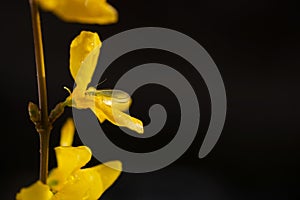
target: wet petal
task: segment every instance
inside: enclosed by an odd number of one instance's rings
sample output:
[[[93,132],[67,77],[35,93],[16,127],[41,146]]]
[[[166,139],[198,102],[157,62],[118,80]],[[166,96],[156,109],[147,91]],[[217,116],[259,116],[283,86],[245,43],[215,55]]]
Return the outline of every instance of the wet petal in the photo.
[[[106,119],[112,123],[118,126],[121,126],[126,127],[140,134],[144,132],[143,128],[143,124],[140,120],[133,117],[117,109],[112,108],[112,107],[105,104],[100,101],[97,101],[95,106],[90,107],[101,123],[102,122]]]
[[[58,167],[57,168],[61,170],[65,175],[67,177],[73,172],[79,169],[87,164],[91,158],[92,154],[90,149],[86,146],[79,146],[77,147],[56,147],[55,150]]]
[[[30,186],[25,188],[22,188],[20,192],[17,194],[16,199],[17,200],[36,200],[34,199],[43,200],[50,200],[53,195],[48,185],[43,184],[41,181],[38,181],[36,182]]]
[[[60,191],[56,193],[54,199],[75,200],[83,200],[81,199],[95,200],[99,198],[116,180],[119,176],[122,169],[120,161],[112,161],[91,168],[83,169],[76,171],[72,176],[68,178],[68,180],[64,186]]]
[[[77,88],[79,88],[82,96],[84,95],[84,91],[86,90],[87,86],[91,80],[93,74],[98,61],[98,57],[100,53],[101,42],[97,33],[86,31],[82,31],[72,42],[70,46],[70,71],[72,76],[77,84]],[[74,95],[74,93],[72,98],[76,98]]]
[[[118,14],[116,10],[104,0],[47,0],[38,0],[39,5],[46,11],[53,12],[58,17],[67,22],[85,23],[90,24],[108,24],[117,22],[118,18]]]
[[[51,170],[47,179],[47,185],[49,185],[52,191],[55,192],[59,191],[63,187],[66,182],[68,177],[67,174],[65,174],[63,170],[60,170],[59,168],[55,168]]]

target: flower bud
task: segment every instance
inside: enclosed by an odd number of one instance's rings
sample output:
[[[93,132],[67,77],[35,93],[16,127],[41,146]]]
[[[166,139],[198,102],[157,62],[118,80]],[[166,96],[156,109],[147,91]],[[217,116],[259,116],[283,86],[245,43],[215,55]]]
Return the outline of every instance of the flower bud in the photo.
[[[41,121],[40,111],[37,105],[31,102],[29,102],[28,106],[28,110],[31,121],[35,124],[36,124]]]
[[[63,114],[65,105],[63,105],[65,104],[61,102],[59,103],[55,106],[55,107],[50,113],[49,118],[49,122],[52,123],[60,116]]]

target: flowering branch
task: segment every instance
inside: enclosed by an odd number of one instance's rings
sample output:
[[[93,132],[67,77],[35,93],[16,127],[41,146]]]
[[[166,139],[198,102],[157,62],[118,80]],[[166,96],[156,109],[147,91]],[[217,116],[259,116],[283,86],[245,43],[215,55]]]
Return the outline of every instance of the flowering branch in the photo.
[[[33,34],[35,54],[36,64],[37,77],[38,87],[39,107],[40,111],[40,123],[37,124],[36,128],[39,134],[40,138],[40,180],[44,183],[46,183],[48,172],[48,163],[49,155],[48,157],[49,145],[49,140],[51,128],[51,124],[49,123],[48,116],[47,94],[46,81],[44,58],[43,50],[42,35],[40,20],[40,16],[37,4],[35,0],[29,0],[31,11]]]
[[[80,169],[91,159],[92,155],[91,150],[86,146],[72,147],[72,143],[75,129],[74,124],[72,120],[68,120],[66,124],[62,129],[60,146],[55,148],[58,166],[48,174],[49,146],[50,134],[52,126],[56,119],[62,115],[66,106],[81,109],[91,109],[98,118],[100,123],[107,120],[118,126],[123,126],[142,134],[143,132],[143,123],[139,120],[123,112],[128,109],[131,103],[131,99],[129,95],[123,91],[105,90],[98,90],[92,87],[88,87],[97,64],[98,58],[100,52],[101,42],[97,33],[82,31],[72,42],[70,46],[70,72],[76,83],[76,87],[64,101],[59,103],[48,113],[46,78],[41,25],[39,9],[52,12],[65,21],[72,22],[92,24],[107,24],[116,22],[118,18],[118,12],[104,0],[63,0],[29,0],[31,14],[35,56],[38,90],[39,106],[31,102],[28,105],[29,116],[39,134],[40,140],[40,179],[28,187],[22,188],[16,196],[16,200],[31,200],[94,199],[98,199],[103,193],[118,177],[122,169],[122,163],[119,161],[112,161],[89,168]]]

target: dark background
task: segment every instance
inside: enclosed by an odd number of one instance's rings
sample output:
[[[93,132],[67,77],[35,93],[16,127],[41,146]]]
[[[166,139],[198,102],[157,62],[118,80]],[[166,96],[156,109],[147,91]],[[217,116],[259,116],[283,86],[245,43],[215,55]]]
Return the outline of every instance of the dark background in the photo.
[[[193,38],[205,48],[217,65],[223,78],[228,98],[228,109],[226,123],[219,141],[211,153],[203,159],[198,159],[197,155],[204,136],[209,117],[209,100],[205,85],[200,78],[191,77],[193,82],[200,82],[195,86],[203,97],[200,101],[201,113],[203,117],[197,137],[192,145],[182,157],[168,167],[155,172],[140,174],[123,173],[114,185],[103,195],[103,199],[224,199],[295,199],[299,188],[300,146],[299,125],[299,85],[300,21],[299,6],[291,1],[243,0],[176,1],[172,0],[133,1],[123,1],[111,0],[110,2],[120,13],[119,23],[105,26],[87,25],[63,22],[50,13],[41,13],[43,30],[49,105],[51,109],[68,95],[62,86],[73,87],[73,81],[68,71],[69,45],[72,39],[83,29],[98,32],[102,40],[122,31],[138,27],[151,26],[165,27],[179,31]],[[38,102],[34,54],[29,6],[27,1],[10,0],[1,2],[1,80],[1,138],[1,176],[2,186],[1,199],[13,199],[20,188],[29,185],[38,179],[39,159],[39,149],[38,136],[27,115],[27,105],[29,101]],[[172,55],[165,52],[145,51],[123,56],[113,64],[114,74],[107,73],[109,79],[99,87],[109,87],[113,85],[115,77],[127,67],[155,59],[171,66],[180,64],[188,69],[188,64]],[[127,138],[116,132],[111,138],[125,147],[128,142],[134,151],[143,151],[162,146],[172,139],[174,132],[171,122],[165,130],[160,132],[160,136],[144,145],[140,145],[138,141]],[[147,110],[139,108],[150,106],[155,91],[165,91],[162,87],[151,86],[133,95],[134,102],[131,113],[148,123]],[[55,124],[51,138],[50,161],[50,168],[55,166],[53,147],[58,145],[60,127],[66,118],[72,114],[70,108],[63,115]],[[162,95],[156,101],[172,102],[172,95]],[[177,109],[169,109],[170,120],[176,120]],[[103,123],[104,128],[114,130],[113,126],[108,123]],[[76,134],[75,145],[81,145],[80,140]],[[97,164],[94,158],[90,164]]]

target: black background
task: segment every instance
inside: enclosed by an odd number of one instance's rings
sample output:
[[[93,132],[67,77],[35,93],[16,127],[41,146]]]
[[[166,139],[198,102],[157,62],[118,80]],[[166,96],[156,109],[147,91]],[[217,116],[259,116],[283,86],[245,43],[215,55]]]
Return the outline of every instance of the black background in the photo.
[[[73,81],[68,71],[69,45],[72,39],[82,30],[97,31],[103,40],[122,31],[138,27],[155,26],[177,30],[193,38],[205,48],[217,65],[223,78],[228,98],[228,110],[225,126],[219,141],[211,153],[201,160],[197,157],[209,118],[209,97],[202,79],[191,75],[189,81],[199,83],[195,86],[202,97],[200,101],[201,113],[203,117],[197,137],[192,145],[182,157],[168,167],[155,172],[140,174],[123,173],[114,185],[103,195],[103,199],[271,199],[296,199],[299,186],[299,166],[300,139],[298,126],[299,118],[299,85],[300,21],[299,6],[291,1],[244,0],[168,1],[153,0],[149,1],[123,1],[111,0],[110,2],[119,12],[119,23],[104,26],[88,25],[63,22],[50,13],[41,12],[43,33],[48,90],[49,109],[68,95],[62,86],[73,87]],[[1,199],[13,199],[20,188],[29,185],[38,179],[39,159],[39,149],[38,136],[27,115],[27,105],[29,101],[38,102],[34,54],[29,6],[27,1],[10,0],[1,2],[1,80],[1,138],[1,176],[2,186]],[[109,87],[126,67],[156,59],[170,66],[188,67],[186,62],[164,52],[145,51],[134,54],[125,55],[113,64],[112,73],[107,73],[108,80],[99,87]],[[165,88],[148,86],[134,95],[133,114],[148,122],[146,107],[151,103],[158,101],[174,103],[170,95],[156,97],[152,99],[157,91],[164,92]],[[111,139],[124,146],[129,143],[133,151],[143,151],[162,146],[172,139],[174,129],[172,125],[160,132],[159,137],[147,144],[139,143],[112,131]],[[55,124],[51,137],[50,168],[55,166],[53,147],[58,145],[60,127],[66,118],[72,115],[70,108],[63,115]],[[111,124],[105,122],[102,126],[107,129],[116,130]],[[172,112],[170,120],[176,120],[176,105]],[[80,140],[76,134],[75,145],[81,145]],[[97,160],[93,159],[89,165],[97,164]]]

